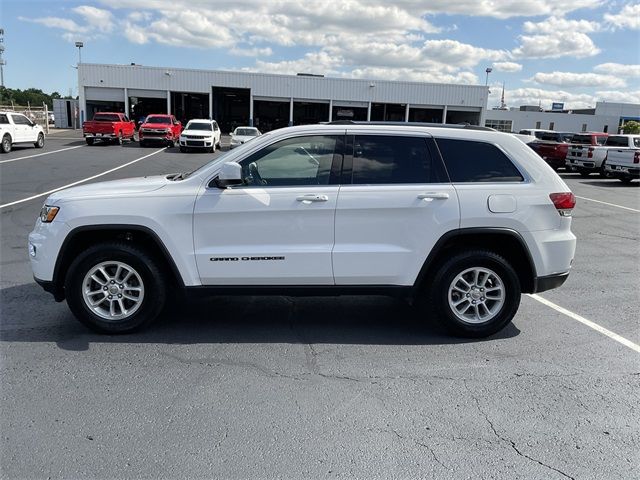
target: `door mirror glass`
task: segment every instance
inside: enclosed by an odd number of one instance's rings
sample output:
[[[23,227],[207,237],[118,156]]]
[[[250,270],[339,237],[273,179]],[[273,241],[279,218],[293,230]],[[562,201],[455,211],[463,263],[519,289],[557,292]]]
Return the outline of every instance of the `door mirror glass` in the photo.
[[[242,167],[238,163],[232,162],[228,162],[223,164],[219,175],[217,179],[215,179],[215,185],[219,188],[226,188],[230,186],[242,184]]]

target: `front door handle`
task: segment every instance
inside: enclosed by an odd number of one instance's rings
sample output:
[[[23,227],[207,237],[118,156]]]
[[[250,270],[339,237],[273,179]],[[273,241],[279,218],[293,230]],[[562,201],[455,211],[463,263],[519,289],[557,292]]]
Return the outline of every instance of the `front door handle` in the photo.
[[[420,194],[416,197],[419,199],[429,200],[438,199],[447,199],[449,198],[449,194],[445,192],[429,192],[421,194]]]
[[[303,195],[296,198],[297,201],[302,202],[307,204],[313,202],[325,202],[329,199],[327,195],[326,195],[307,194],[309,195]]]

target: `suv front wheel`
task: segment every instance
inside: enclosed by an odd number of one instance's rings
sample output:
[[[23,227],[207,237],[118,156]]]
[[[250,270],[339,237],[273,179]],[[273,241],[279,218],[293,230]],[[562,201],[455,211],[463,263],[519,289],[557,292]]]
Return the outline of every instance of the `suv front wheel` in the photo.
[[[500,330],[512,320],[516,313],[520,302],[521,290],[519,279],[511,265],[502,257],[490,251],[479,250],[456,254],[440,266],[434,276],[430,294],[430,308],[447,330],[458,336],[479,338],[488,336]]]
[[[69,307],[79,320],[88,327],[98,332],[114,334],[131,332],[149,324],[158,317],[165,303],[166,289],[162,271],[156,259],[143,250],[126,243],[114,242],[97,245],[86,250],[74,260],[67,273],[65,284],[65,293]]]

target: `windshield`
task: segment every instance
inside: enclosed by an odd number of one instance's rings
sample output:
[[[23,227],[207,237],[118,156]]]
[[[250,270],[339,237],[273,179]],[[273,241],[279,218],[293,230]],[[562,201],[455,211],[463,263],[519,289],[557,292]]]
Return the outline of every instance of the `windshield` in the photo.
[[[573,133],[562,133],[560,134],[562,142],[570,142],[572,139],[574,135]]]
[[[186,130],[197,130],[212,131],[212,126],[210,123],[200,122],[191,122],[187,125]]]
[[[259,134],[258,133],[257,129],[251,128],[237,128],[234,134],[240,136],[256,136]]]
[[[167,117],[153,116],[149,116],[148,118],[147,116],[145,123],[160,124],[166,124],[171,123],[170,119]]]

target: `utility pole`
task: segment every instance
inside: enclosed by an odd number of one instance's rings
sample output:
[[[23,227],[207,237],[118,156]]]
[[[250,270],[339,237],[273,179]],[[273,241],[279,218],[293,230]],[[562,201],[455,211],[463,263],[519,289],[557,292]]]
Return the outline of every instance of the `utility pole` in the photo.
[[[486,77],[485,86],[488,86],[488,81],[489,75],[492,71],[492,69],[491,67],[487,67],[485,71],[486,73]]]
[[[4,75],[3,73],[4,65],[6,65],[6,61],[2,58],[5,48],[4,47],[4,29],[0,27],[0,86],[4,87]]]
[[[78,65],[80,65],[82,63],[81,58],[81,49],[84,47],[83,42],[79,41],[76,41],[75,43],[75,47],[78,48],[79,56]]]

